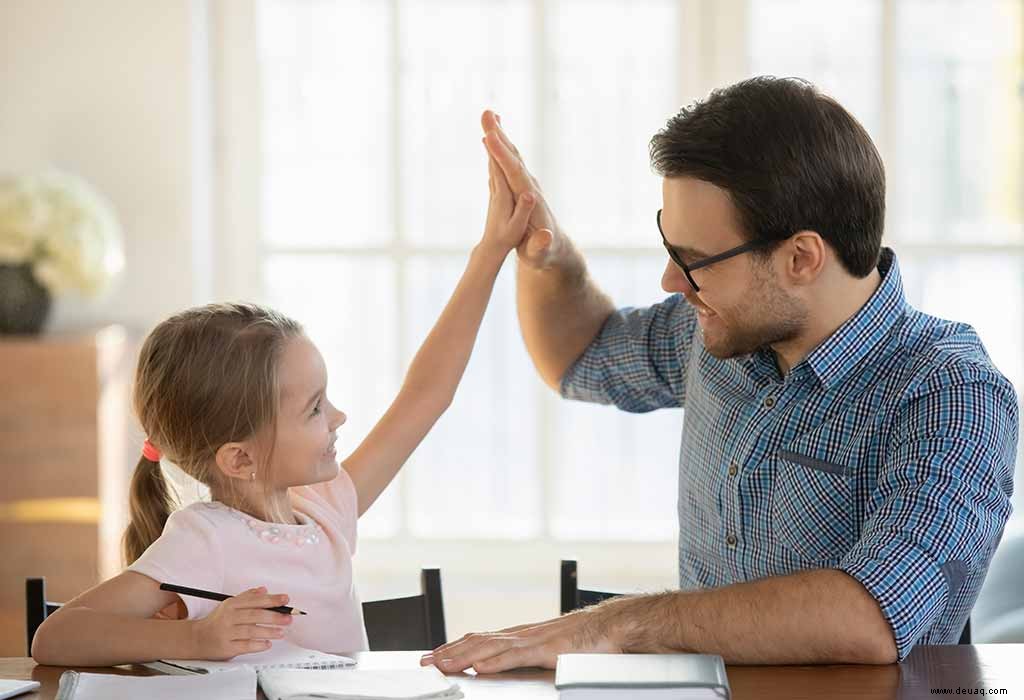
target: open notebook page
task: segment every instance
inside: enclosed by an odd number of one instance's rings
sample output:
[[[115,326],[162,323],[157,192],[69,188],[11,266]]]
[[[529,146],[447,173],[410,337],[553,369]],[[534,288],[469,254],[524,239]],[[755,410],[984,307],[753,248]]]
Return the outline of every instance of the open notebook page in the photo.
[[[200,676],[153,676],[145,677],[65,671],[61,676],[56,700],[115,700],[144,698],[148,700],[180,700],[184,698],[216,698],[220,700],[253,700],[256,696],[257,681],[255,672],[250,669],[237,669],[231,672]]]
[[[297,646],[286,639],[275,640],[270,650],[256,653],[240,655],[229,661],[183,660],[165,660],[144,664],[149,667],[169,674],[210,673],[241,668],[257,670],[277,668],[329,669],[353,666],[356,662],[348,657],[326,653]]]

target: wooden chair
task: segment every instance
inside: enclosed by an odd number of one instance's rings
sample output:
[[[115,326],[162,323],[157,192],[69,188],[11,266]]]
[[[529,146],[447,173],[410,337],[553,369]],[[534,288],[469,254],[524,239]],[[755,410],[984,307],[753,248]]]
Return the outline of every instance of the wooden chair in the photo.
[[[422,569],[421,574],[421,594],[409,597],[363,602],[363,612],[370,650],[375,651],[403,651],[432,649],[447,642],[440,574],[440,569]],[[45,578],[27,578],[25,590],[26,610],[26,653],[30,656],[32,642],[36,631],[48,615],[58,609],[62,604],[46,600]]]
[[[561,600],[560,609],[562,615],[622,594],[599,591],[579,589],[578,584],[577,562],[573,560],[562,560],[560,578]],[[962,631],[958,644],[971,644],[971,623],[969,617]]]

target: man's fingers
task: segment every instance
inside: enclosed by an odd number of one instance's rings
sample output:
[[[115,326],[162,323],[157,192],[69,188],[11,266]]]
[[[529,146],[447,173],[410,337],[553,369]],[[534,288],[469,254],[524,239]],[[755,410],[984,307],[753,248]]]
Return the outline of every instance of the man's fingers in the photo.
[[[485,133],[496,132],[499,136],[506,148],[514,155],[521,160],[521,156],[518,150],[505,133],[502,126],[500,116],[491,110],[486,110],[481,117],[481,124],[482,128]]]
[[[476,644],[468,646],[455,655],[440,659],[440,669],[446,673],[461,672],[480,662],[503,653],[513,646],[515,638],[502,636],[490,636],[481,640]],[[435,654],[435,663],[438,658]]]
[[[532,179],[526,171],[521,160],[510,150],[495,132],[491,130],[485,137],[485,144],[489,152],[495,159],[506,177],[513,192],[519,194],[529,189],[534,189],[534,184]]]
[[[491,110],[485,110],[481,116],[481,125],[484,132],[496,130],[500,124],[500,120],[496,114]]]
[[[431,659],[428,663],[433,663],[433,659],[435,658],[439,659],[448,655],[450,655],[451,650],[455,648],[459,645],[465,642],[475,635],[471,634],[466,634],[457,640],[441,645],[422,657],[421,661],[429,658]]]
[[[480,674],[486,674],[497,673],[508,670],[530,666],[537,666],[545,668],[554,668],[554,664],[543,643],[524,647],[514,647],[496,655],[473,664],[474,670]]]
[[[499,137],[507,149],[522,163],[523,159],[518,149],[510,139],[501,126],[500,122],[500,118],[497,118],[498,126],[496,131]]]
[[[474,649],[484,644],[493,638],[491,633],[470,633],[452,642],[439,646],[421,659],[421,664],[433,663],[439,665],[443,670],[448,671],[456,667],[451,663],[453,659],[465,657],[472,654]],[[458,670],[466,669],[471,664],[467,664]]]
[[[527,264],[536,267],[544,267],[551,258],[554,238],[550,229],[538,229],[527,233],[526,237],[517,247],[517,256]]]

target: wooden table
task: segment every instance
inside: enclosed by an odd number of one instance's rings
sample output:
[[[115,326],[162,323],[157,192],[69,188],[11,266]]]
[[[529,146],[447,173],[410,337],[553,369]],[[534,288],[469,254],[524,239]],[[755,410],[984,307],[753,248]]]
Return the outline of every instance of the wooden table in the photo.
[[[948,688],[955,697],[957,688],[1007,689],[996,697],[1024,700],[1024,644],[918,646],[901,665],[879,666],[730,666],[727,671],[735,700],[784,698],[788,700],[827,700],[838,698],[915,700],[934,697],[932,689]],[[454,675],[468,700],[495,698],[525,700],[557,698],[553,671],[521,670],[488,676]],[[53,700],[63,667],[37,666],[31,658],[0,658],[0,678],[32,679],[42,682],[41,692],[18,696],[27,700]],[[355,655],[361,668],[393,668],[418,666],[419,652],[364,652]],[[79,669],[94,672],[134,675],[150,675],[154,672],[139,665],[97,669]]]

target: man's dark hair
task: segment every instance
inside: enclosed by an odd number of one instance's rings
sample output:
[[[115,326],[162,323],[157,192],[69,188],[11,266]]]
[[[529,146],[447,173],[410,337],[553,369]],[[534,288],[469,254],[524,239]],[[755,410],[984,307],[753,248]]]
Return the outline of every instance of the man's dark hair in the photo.
[[[836,252],[844,268],[855,277],[865,277],[876,267],[880,254],[885,208],[885,175],[880,156],[863,126],[835,100],[819,91],[811,84],[800,79],[760,76],[714,91],[706,98],[680,110],[650,141],[651,166],[663,177],[690,176],[713,184],[729,192],[750,240],[782,240],[801,230],[815,230]]]

